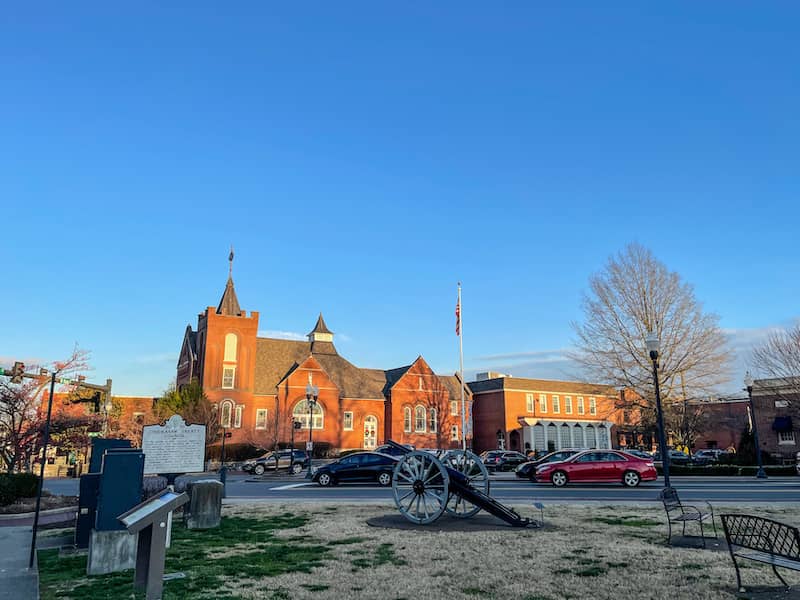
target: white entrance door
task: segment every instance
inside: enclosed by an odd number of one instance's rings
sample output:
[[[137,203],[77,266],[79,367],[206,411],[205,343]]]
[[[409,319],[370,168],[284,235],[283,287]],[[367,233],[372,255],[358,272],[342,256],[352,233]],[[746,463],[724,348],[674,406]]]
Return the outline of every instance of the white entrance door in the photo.
[[[377,445],[377,418],[373,416],[366,416],[364,423],[364,448],[368,450],[374,449]]]

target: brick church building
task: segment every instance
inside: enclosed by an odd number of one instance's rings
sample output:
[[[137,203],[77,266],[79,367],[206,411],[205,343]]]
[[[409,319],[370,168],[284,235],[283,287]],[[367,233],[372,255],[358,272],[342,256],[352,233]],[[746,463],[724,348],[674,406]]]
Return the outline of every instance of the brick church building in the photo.
[[[459,377],[436,375],[421,355],[406,366],[386,370],[357,367],[339,354],[334,343],[334,335],[320,314],[306,341],[258,337],[259,313],[242,311],[234,288],[231,252],[231,269],[220,303],[199,314],[196,331],[187,325],[178,361],[176,385],[182,386],[197,378],[209,399],[218,407],[220,424],[230,435],[226,443],[252,444],[268,448],[291,441],[293,421],[301,424],[294,432],[295,444],[302,448],[311,426],[316,454],[349,449],[372,449],[389,439],[423,448],[461,447],[461,391]],[[317,402],[306,402],[306,390],[309,384],[318,389]],[[464,386],[465,398],[469,401],[469,388]]]

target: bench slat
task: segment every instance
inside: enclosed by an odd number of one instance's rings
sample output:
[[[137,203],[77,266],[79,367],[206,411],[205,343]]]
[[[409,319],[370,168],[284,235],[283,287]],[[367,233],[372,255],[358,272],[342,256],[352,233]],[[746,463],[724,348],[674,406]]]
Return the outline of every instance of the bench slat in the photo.
[[[792,560],[778,556],[763,552],[749,551],[751,552],[734,552],[734,555],[738,557],[768,564],[779,566],[798,571],[800,571],[800,560]]]

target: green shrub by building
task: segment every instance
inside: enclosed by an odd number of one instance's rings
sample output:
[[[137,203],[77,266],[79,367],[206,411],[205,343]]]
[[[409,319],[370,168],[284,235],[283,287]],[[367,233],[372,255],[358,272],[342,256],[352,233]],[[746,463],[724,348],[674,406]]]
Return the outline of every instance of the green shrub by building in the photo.
[[[38,489],[38,477],[30,473],[14,473],[10,474],[0,474],[0,505],[8,505],[20,498],[24,498],[36,496]]]

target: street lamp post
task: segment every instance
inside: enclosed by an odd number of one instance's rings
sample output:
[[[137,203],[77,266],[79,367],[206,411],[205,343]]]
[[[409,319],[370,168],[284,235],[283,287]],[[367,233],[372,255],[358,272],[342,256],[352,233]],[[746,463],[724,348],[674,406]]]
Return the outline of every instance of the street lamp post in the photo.
[[[763,467],[757,427],[757,423],[754,408],[753,398],[752,394],[754,381],[749,371],[747,371],[744,382],[746,390],[748,394],[749,403],[752,426],[758,469],[756,474],[756,478],[761,479],[766,479],[767,477],[766,473]]]
[[[308,448],[307,448],[309,460],[308,469],[306,479],[312,480],[313,436],[312,438],[313,428],[313,409],[318,400],[319,388],[309,383],[306,387],[306,398],[309,410],[309,420],[308,425],[309,433]]]
[[[652,362],[656,401],[657,419],[660,453],[661,454],[665,488],[670,488],[669,467],[669,458],[666,441],[662,408],[660,394],[660,390],[658,372],[658,361],[660,345],[660,341],[658,335],[655,331],[651,331],[646,338],[646,347]]]

